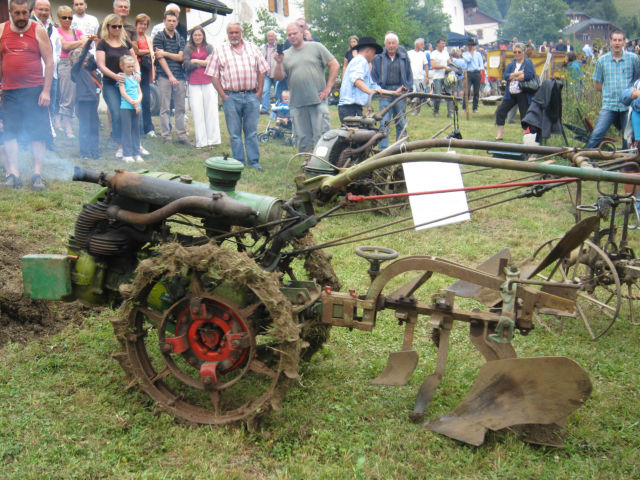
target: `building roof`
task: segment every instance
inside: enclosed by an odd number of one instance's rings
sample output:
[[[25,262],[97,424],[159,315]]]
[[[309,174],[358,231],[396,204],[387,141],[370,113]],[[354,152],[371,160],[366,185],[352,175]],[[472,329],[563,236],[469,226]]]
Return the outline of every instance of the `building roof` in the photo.
[[[221,15],[225,15],[229,14],[234,11],[219,0],[173,0],[173,2],[182,7],[192,8],[198,10],[211,13],[215,13]],[[158,0],[165,4],[167,1]]]
[[[464,9],[477,7],[477,1],[475,0],[462,0],[462,4]]]
[[[568,35],[576,33],[587,27],[591,25],[607,24],[611,25],[615,28],[617,28],[615,25],[608,21],[600,19],[595,18],[591,18],[569,26],[565,28],[562,32],[563,34]]]
[[[504,21],[493,17],[479,10],[473,11],[465,10],[465,25],[471,25],[491,23],[496,23],[501,24],[505,23]]]
[[[572,15],[589,17],[589,15],[588,15],[584,12],[572,9],[568,9],[565,13],[565,15],[569,16]]]

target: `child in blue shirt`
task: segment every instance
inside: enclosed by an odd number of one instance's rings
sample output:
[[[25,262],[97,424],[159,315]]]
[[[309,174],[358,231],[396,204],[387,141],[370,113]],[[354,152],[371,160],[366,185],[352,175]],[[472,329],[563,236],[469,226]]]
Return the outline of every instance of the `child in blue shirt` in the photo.
[[[121,99],[121,117],[122,133],[123,161],[128,163],[133,162],[142,162],[144,161],[140,153],[140,128],[139,117],[141,109],[142,93],[139,83],[134,77],[137,65],[135,59],[129,55],[125,55],[120,58],[120,67],[124,76],[124,82],[119,84]]]
[[[286,128],[291,128],[289,101],[290,94],[288,90],[282,91],[281,101],[277,103],[275,107],[273,107],[270,119],[276,121],[276,125],[280,125]]]

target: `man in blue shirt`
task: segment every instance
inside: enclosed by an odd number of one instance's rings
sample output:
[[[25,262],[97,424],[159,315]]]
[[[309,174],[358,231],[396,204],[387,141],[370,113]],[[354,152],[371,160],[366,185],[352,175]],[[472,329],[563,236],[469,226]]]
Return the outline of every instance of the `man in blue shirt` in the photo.
[[[473,86],[473,98],[472,109],[474,113],[478,110],[479,97],[481,85],[481,73],[484,69],[484,62],[481,54],[475,49],[476,45],[475,39],[471,38],[468,41],[468,51],[464,52],[462,56],[466,63],[467,77],[468,82],[466,96],[467,94],[467,100],[470,96],[470,90]]]
[[[619,97],[623,90],[629,87],[640,72],[640,62],[637,55],[624,51],[625,37],[621,31],[614,31],[611,35],[611,51],[598,59],[592,78],[594,82],[596,90],[602,92],[602,106],[596,123],[586,146],[588,148],[597,148],[602,141],[607,131],[612,124],[620,127],[623,132],[625,127],[628,107],[619,102]],[[623,150],[627,147],[626,142],[623,137],[622,144]]]

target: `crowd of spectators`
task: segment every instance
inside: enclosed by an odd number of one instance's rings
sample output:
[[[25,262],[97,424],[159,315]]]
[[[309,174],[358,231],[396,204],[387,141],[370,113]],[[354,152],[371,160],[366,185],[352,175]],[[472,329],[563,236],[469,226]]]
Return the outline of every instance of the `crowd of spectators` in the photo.
[[[448,48],[444,38],[436,39],[435,48],[421,38],[415,40],[413,50],[404,49],[394,32],[386,33],[383,48],[373,38],[350,35],[342,64],[312,35],[304,18],[287,25],[285,42],[279,41],[276,31],[269,31],[261,48],[243,38],[241,24],[227,24],[227,40],[217,45],[208,44],[205,31],[199,26],[190,31],[179,21],[180,7],[174,3],[166,6],[162,21],[150,30],[150,15],[139,13],[132,24],[128,21],[131,8],[129,0],[113,0],[113,12],[100,21],[89,13],[86,0],[73,0],[73,7],[61,5],[53,18],[48,0],[36,0],[24,21],[24,0],[10,0],[10,21],[3,26],[20,37],[33,30],[34,40],[28,46],[42,63],[35,83],[33,71],[23,79],[6,73],[15,60],[6,52],[6,38],[1,38],[4,88],[15,101],[12,89],[38,88],[38,95],[28,97],[49,114],[49,128],[34,129],[43,135],[35,136],[26,123],[6,128],[20,103],[3,107],[5,133],[4,186],[22,186],[12,140],[35,141],[33,188],[44,189],[40,168],[42,161],[40,142],[53,150],[56,136],[77,137],[71,120],[77,116],[79,153],[83,157],[100,158],[98,104],[101,96],[108,108],[107,125],[116,156],[125,162],[142,161],[149,152],[140,144],[140,138],[161,136],[164,143],[175,143],[207,149],[220,144],[219,103],[223,110],[234,158],[261,172],[256,128],[260,113],[270,114],[272,91],[278,104],[282,102],[282,92],[287,90],[287,121],[291,118],[299,152],[310,152],[321,135],[331,128],[327,101],[342,66],[343,76],[339,104],[340,118],[360,114],[371,93],[380,94],[380,109],[391,103],[393,95],[412,90],[465,97],[463,78],[467,77],[467,94],[473,111],[477,111],[480,92],[492,92],[493,80],[486,73],[486,52],[491,49],[511,49],[517,57],[507,68],[508,89],[497,117],[499,141],[508,110],[516,104],[522,115],[531,96],[518,92],[518,82],[532,76],[528,58],[533,52],[566,52],[566,63],[570,74],[579,80],[583,63],[594,62],[609,49],[585,45],[577,53],[569,41],[534,43],[513,41],[480,46],[473,39],[461,48]],[[395,105],[382,122],[386,125],[392,117],[396,127],[396,140],[405,135],[405,102]],[[159,98],[160,122],[158,133],[152,121],[150,88],[155,82]],[[189,140],[185,121],[187,96],[194,125],[195,145]],[[638,53],[639,45],[631,41],[624,49]],[[432,102],[434,117],[439,113],[440,98]],[[47,37],[48,51],[36,40]],[[453,114],[451,101],[446,101],[448,116]],[[380,144],[383,149],[389,140],[385,137]],[[43,101],[45,92],[52,101]]]

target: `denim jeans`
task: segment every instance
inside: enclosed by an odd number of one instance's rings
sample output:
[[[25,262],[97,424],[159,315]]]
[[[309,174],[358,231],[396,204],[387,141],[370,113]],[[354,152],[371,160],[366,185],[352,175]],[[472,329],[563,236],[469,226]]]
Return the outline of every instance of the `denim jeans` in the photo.
[[[619,119],[622,133],[625,130],[627,117],[627,111],[614,111],[601,108],[597,121],[589,138],[586,148],[596,148],[600,145],[610,126],[614,123],[616,119]],[[623,136],[622,145],[623,150],[627,148],[627,143]]]
[[[282,97],[282,92],[289,89],[288,88],[286,77],[285,79],[281,80],[276,83],[275,91],[276,99],[276,103],[280,102]]]
[[[121,109],[122,135],[123,157],[134,157],[140,154],[140,127],[139,129],[140,121],[140,115],[133,109]]]
[[[140,85],[143,97],[142,98],[141,109],[142,113],[140,125],[141,129],[141,135],[144,135],[154,130],[154,126],[152,122],[150,92],[150,81],[151,71],[141,67],[141,80]]]
[[[226,92],[228,96],[222,102],[227,127],[230,137],[231,147],[233,158],[243,163],[248,163],[250,165],[259,165],[259,148],[257,134],[258,121],[259,117],[260,101],[254,93],[248,92],[243,93],[239,92]],[[244,146],[242,137],[244,132]],[[246,162],[245,159],[245,147],[246,149]]]
[[[472,105],[473,111],[477,111],[478,108],[479,98],[481,87],[481,71],[477,70],[478,71],[468,71],[468,79],[467,98],[471,98],[470,93],[471,88],[473,88],[473,100]]]
[[[271,77],[265,76],[264,79],[261,110],[269,112],[271,107],[270,102],[271,92],[271,88],[276,88],[277,81]]]
[[[388,135],[390,128],[389,122],[392,117],[394,120],[396,131],[396,140],[398,140],[405,127],[405,118],[406,100],[395,104],[388,113],[384,115],[382,119],[382,125],[384,125],[384,130]],[[379,104],[380,110],[385,108],[395,99],[393,98],[380,97]],[[379,141],[379,147],[382,149],[387,148],[389,144],[389,138],[388,136]]]
[[[121,123],[120,108],[121,98],[118,84],[105,83],[103,85],[103,97],[108,108],[111,118],[111,140],[118,144],[122,144],[121,133]]]
[[[440,95],[447,95],[451,93],[446,92],[444,88],[444,78],[439,79],[433,79],[433,93]],[[437,114],[439,112],[440,102],[443,100],[437,99],[433,99],[434,107],[434,114]],[[446,100],[448,113],[453,113],[453,102],[449,100]]]

